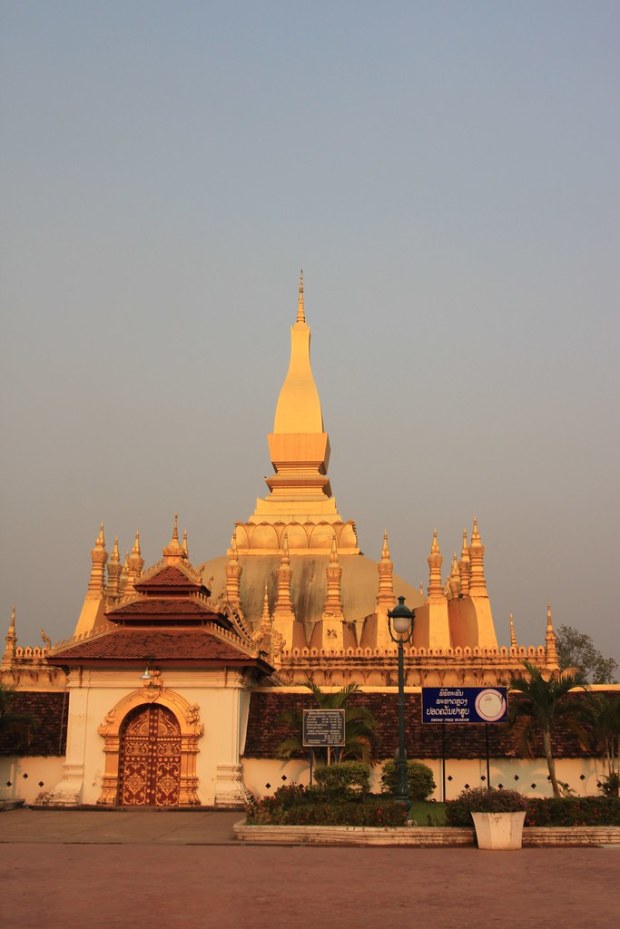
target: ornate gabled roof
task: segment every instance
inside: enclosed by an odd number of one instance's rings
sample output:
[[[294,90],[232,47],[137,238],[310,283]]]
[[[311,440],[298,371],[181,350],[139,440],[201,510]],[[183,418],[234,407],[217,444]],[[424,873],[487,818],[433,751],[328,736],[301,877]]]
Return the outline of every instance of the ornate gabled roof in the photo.
[[[203,623],[209,621],[221,622],[228,627],[229,622],[223,615],[214,611],[212,604],[206,598],[199,594],[192,594],[188,596],[149,596],[139,595],[124,601],[119,605],[106,613],[107,618],[112,622],[122,624],[125,620],[133,623],[142,621],[149,624],[162,618],[169,622],[194,624],[198,622]]]
[[[148,594],[166,589],[172,589],[176,592],[186,591],[190,593],[202,593],[208,596],[208,589],[202,584],[200,576],[189,564],[181,563],[172,565],[162,561],[155,565],[144,574],[134,584],[136,592]]]
[[[140,666],[147,660],[159,663],[168,663],[178,666],[211,666],[256,667],[268,674],[272,669],[259,655],[256,649],[243,641],[233,633],[221,629],[213,623],[206,626],[191,628],[172,628],[120,626],[106,633],[69,644],[55,652],[52,659],[53,663],[69,666],[85,664],[128,666]]]

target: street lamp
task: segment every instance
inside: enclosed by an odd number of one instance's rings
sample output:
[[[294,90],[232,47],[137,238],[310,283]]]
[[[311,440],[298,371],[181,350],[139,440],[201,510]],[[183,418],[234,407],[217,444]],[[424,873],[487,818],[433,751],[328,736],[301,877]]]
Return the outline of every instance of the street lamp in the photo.
[[[391,639],[398,644],[398,687],[399,691],[398,706],[399,739],[398,754],[396,765],[396,800],[409,806],[408,776],[405,743],[405,708],[404,687],[405,683],[404,666],[404,644],[410,642],[412,638],[415,613],[405,605],[405,597],[399,595],[397,607],[387,613],[388,619],[388,627]]]

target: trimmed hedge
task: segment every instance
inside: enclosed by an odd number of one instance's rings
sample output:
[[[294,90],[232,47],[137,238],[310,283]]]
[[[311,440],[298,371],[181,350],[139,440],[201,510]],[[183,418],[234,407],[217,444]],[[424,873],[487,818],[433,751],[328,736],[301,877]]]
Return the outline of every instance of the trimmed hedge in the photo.
[[[620,825],[620,799],[611,797],[569,797],[560,799],[552,798],[526,798],[526,811],[525,826],[613,826]],[[480,807],[461,795],[458,799],[446,802],[446,821],[449,826],[472,827],[471,811]]]
[[[525,826],[600,826],[620,826],[620,799],[613,797],[570,797],[561,799],[551,798],[529,798],[525,822]]]
[[[314,774],[316,782],[323,790],[347,796],[359,793],[369,793],[371,768],[369,764],[357,761],[345,761],[326,766],[317,767]]]
[[[318,787],[308,787],[294,784],[280,787],[272,797],[251,801],[246,808],[248,825],[338,825],[361,826],[401,826],[407,822],[407,811],[405,807],[387,798],[361,794],[357,797],[337,798],[332,791],[326,791]]]

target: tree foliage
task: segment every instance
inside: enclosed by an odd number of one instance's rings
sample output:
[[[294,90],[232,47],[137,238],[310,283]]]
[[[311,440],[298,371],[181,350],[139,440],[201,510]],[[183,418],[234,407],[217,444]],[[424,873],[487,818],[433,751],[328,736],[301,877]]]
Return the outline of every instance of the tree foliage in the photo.
[[[587,689],[587,682],[583,673],[565,674],[559,677],[544,678],[539,668],[524,660],[522,663],[527,673],[512,682],[511,689],[521,695],[520,699],[511,701],[509,719],[514,728],[520,720],[523,724],[517,730],[522,749],[531,754],[530,736],[535,731],[542,733],[546,761],[553,790],[554,796],[559,799],[562,794],[557,778],[551,740],[554,727],[558,722],[562,721],[579,734],[584,740],[584,734],[579,724],[577,711],[574,702],[567,699],[570,691],[576,688]]]
[[[407,761],[408,795],[411,801],[425,801],[435,789],[436,785],[434,779],[432,770],[426,765],[420,762]],[[389,759],[384,766],[381,781],[382,792],[393,795],[397,794],[398,780],[398,773],[395,761]]]
[[[345,734],[346,744],[342,749],[326,752],[328,763],[333,754],[338,761],[352,760],[371,761],[377,744],[376,729],[376,722],[372,714],[366,707],[348,705],[349,697],[358,690],[358,685],[353,683],[335,692],[326,692],[309,680],[305,686],[312,692],[319,707],[323,709],[345,709]],[[303,714],[300,708],[282,715],[281,720],[289,727],[290,735],[278,745],[277,751],[278,757],[289,758],[295,753],[303,751],[302,738]],[[321,750],[316,749],[314,754],[320,756]]]
[[[576,669],[591,683],[612,683],[617,682],[615,676],[618,670],[618,662],[612,658],[605,658],[600,651],[596,649],[590,636],[577,630],[570,626],[563,625],[558,628],[556,635],[556,646],[561,670],[570,669]]]
[[[583,707],[583,717],[590,733],[593,748],[600,753],[606,768],[606,774],[603,780],[603,791],[609,795],[618,797],[620,790],[620,694],[590,693],[587,701]]]

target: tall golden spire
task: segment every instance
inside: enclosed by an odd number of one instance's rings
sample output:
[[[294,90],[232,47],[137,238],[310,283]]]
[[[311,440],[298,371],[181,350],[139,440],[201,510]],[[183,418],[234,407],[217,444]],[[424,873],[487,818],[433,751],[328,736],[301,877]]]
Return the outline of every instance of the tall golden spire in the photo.
[[[315,554],[329,554],[334,529],[336,533],[339,555],[359,554],[355,525],[352,521],[345,522],[338,512],[327,473],[330,454],[329,437],[324,428],[320,398],[311,367],[310,354],[311,333],[305,317],[303,275],[300,275],[296,322],[291,327],[290,357],[288,369],[277,400],[272,433],[268,434],[269,454],[275,473],[265,480],[270,492],[267,497],[257,500],[256,508],[246,523],[239,523],[238,543],[241,554],[276,553],[280,550],[283,527],[300,524],[306,527],[303,531],[307,546],[300,545],[300,532],[291,531],[291,552],[294,557],[311,547]],[[278,529],[273,532],[265,531],[266,524]]]
[[[461,557],[459,563],[460,587],[460,594],[464,597],[469,595],[470,579],[470,574],[471,570],[469,554],[469,548],[467,536],[467,530],[463,528],[463,537],[461,553]]]
[[[105,545],[104,526],[101,522],[96,542],[91,552],[91,570],[86,593],[82,608],[76,624],[75,635],[89,634],[98,626],[105,621],[106,589],[106,564],[108,560],[108,556]]]
[[[395,604],[395,598],[393,584],[393,572],[394,568],[389,548],[387,529],[384,532],[381,556],[378,566],[379,581],[376,602],[378,608],[383,607],[385,611],[392,609]]]
[[[310,345],[311,333],[305,319],[303,282],[300,278],[300,285],[297,318],[295,323],[291,328],[291,347],[289,368],[278,398],[273,431],[275,435],[323,434],[323,420],[319,395],[312,371],[310,357]]]
[[[444,593],[442,582],[441,571],[443,560],[438,543],[437,530],[433,529],[433,538],[430,553],[427,560],[429,567],[429,574],[428,595],[429,599],[443,599]]]
[[[482,542],[479,534],[477,518],[474,519],[471,542],[469,549],[469,554],[471,569],[469,591],[470,596],[488,597],[486,582],[484,571],[484,561],[485,547]]]

